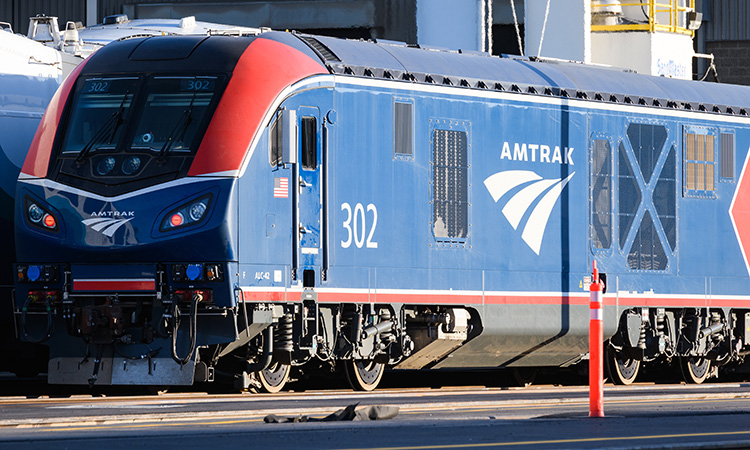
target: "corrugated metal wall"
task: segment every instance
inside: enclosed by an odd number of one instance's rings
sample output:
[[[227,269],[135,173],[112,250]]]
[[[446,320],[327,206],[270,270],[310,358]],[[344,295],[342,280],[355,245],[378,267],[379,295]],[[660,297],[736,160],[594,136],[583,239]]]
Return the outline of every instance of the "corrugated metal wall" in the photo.
[[[27,34],[29,18],[38,14],[45,14],[49,16],[57,16],[59,20],[59,24],[62,29],[67,21],[80,21],[85,23],[86,17],[86,0],[0,0],[0,21],[10,22],[13,27],[14,32]]]
[[[259,24],[278,28],[311,29],[323,28],[330,29],[360,28],[373,32],[373,36],[366,32],[366,37],[381,37],[387,33],[391,39],[396,38],[413,42],[416,38],[414,19],[416,8],[416,0],[302,0],[284,1],[264,0],[93,0],[97,5],[97,23],[101,23],[104,17],[116,14],[127,13],[133,18],[151,18],[156,14],[160,17],[173,18],[196,14],[198,19],[232,24],[232,10],[244,17],[257,10],[273,18],[272,23]],[[28,28],[29,17],[43,13],[50,16],[57,16],[61,28],[69,21],[80,21],[87,26],[86,7],[92,0],[0,0],[0,21],[11,22],[14,31],[25,34]],[[308,4],[313,6],[318,15],[310,15]],[[300,17],[300,11],[308,11]],[[240,25],[252,25],[248,23],[236,23]]]
[[[704,21],[701,28],[707,42],[715,41],[738,40],[750,40],[750,3],[746,0],[703,0],[703,7]]]

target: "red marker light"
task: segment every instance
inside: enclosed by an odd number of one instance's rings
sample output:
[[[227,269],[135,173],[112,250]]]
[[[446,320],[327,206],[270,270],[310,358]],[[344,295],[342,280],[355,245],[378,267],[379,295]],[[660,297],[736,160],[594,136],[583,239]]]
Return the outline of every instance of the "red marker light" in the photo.
[[[184,220],[184,218],[182,214],[181,213],[177,213],[172,215],[170,219],[170,223],[173,227],[177,227],[183,224]]]
[[[50,214],[46,214],[43,219],[43,222],[46,227],[51,229],[56,227],[56,221],[54,217]]]

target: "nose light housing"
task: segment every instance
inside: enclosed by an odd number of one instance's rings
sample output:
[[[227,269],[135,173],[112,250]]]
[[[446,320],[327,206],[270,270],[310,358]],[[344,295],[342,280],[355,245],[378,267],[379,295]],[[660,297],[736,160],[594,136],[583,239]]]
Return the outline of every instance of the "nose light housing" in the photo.
[[[171,211],[165,216],[159,228],[163,232],[168,232],[174,230],[199,224],[205,221],[209,214],[208,214],[212,201],[213,196],[209,194],[187,202],[182,206]]]
[[[49,231],[58,232],[58,225],[57,220],[54,214],[29,197],[26,197],[25,201],[26,211],[26,217],[30,225]]]

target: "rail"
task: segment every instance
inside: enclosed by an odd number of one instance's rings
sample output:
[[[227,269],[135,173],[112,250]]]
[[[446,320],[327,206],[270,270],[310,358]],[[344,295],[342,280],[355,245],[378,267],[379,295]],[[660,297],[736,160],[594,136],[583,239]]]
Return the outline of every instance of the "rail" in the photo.
[[[622,2],[611,0],[607,3],[601,0],[593,0],[591,4],[592,15],[609,16],[613,17],[622,16],[622,20],[615,24],[592,24],[591,31],[631,31],[666,32],[693,36],[694,32],[690,27],[689,13],[695,13],[695,0],[673,0],[663,1],[649,0],[634,2]],[[631,19],[626,12],[636,12],[639,8],[644,16],[643,21]]]

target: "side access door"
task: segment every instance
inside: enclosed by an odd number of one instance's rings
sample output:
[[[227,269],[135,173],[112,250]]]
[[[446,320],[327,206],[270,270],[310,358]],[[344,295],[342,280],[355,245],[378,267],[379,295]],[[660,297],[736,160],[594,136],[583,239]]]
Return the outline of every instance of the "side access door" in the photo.
[[[302,106],[297,109],[297,135],[298,163],[294,166],[296,185],[292,185],[295,197],[293,215],[296,226],[293,268],[293,278],[303,282],[303,286],[311,288],[320,284],[327,260],[325,236],[325,225],[324,202],[325,185],[324,130],[321,120],[320,110],[316,107]]]

